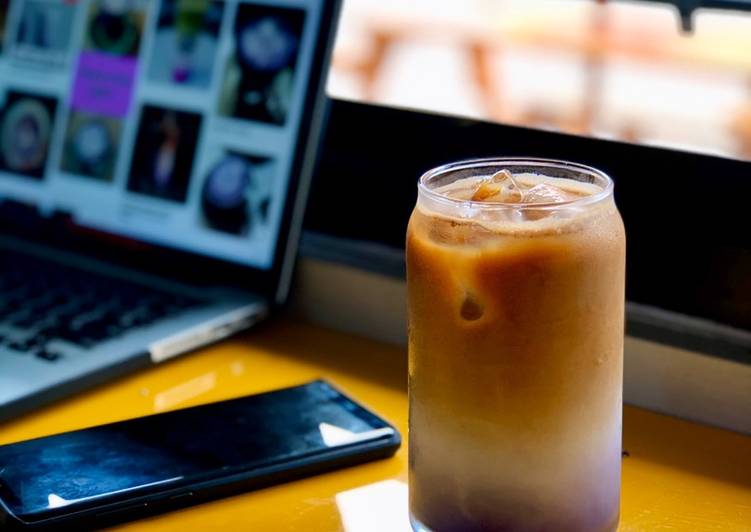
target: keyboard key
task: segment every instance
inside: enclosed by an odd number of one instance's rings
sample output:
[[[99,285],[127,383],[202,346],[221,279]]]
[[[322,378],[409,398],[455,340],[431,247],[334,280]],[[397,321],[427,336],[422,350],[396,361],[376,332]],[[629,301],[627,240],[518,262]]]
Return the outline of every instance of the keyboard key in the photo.
[[[44,349],[34,352],[35,356],[39,358],[49,362],[53,362],[58,360],[62,358],[61,354],[55,351],[51,351]]]
[[[9,349],[22,354],[28,353],[29,349],[33,344],[29,344],[24,341],[11,341],[6,345]]]

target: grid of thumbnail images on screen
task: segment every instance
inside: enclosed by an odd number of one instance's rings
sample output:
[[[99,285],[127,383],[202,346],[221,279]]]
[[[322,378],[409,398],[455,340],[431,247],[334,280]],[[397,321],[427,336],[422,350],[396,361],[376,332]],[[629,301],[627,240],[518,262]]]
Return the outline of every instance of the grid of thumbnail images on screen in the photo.
[[[127,195],[194,207],[196,219],[202,227],[232,235],[247,235],[268,221],[276,162],[273,153],[247,153],[248,139],[277,135],[288,129],[295,71],[305,18],[304,9],[215,0],[92,0],[88,1],[36,0],[0,0],[0,41],[4,73],[0,81],[0,172],[3,177],[41,183],[50,178],[84,179],[127,191]],[[201,138],[226,138],[226,144],[200,151]],[[150,94],[161,95],[158,101],[149,101]]]

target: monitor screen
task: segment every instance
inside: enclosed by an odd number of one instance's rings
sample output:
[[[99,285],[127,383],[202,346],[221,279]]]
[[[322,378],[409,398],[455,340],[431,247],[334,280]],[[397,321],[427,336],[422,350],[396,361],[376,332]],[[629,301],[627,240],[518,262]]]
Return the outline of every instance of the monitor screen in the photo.
[[[36,205],[42,214],[65,213],[78,225],[261,269],[271,269],[288,191],[321,14],[322,0],[10,0],[0,1],[0,198]]]

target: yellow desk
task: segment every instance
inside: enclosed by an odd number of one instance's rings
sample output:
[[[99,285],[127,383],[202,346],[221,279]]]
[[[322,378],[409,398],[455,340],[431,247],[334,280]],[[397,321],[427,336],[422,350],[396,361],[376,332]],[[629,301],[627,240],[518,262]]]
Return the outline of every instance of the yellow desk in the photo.
[[[394,423],[407,436],[406,353],[402,349],[298,323],[281,321],[264,325],[236,339],[119,380],[17,420],[0,426],[0,444],[297,384],[320,376],[328,379]],[[751,438],[627,407],[624,414],[624,449],[630,454],[624,459],[621,531],[683,530],[692,531],[751,530]],[[343,530],[347,532],[407,531],[406,445],[392,458],[258,491],[127,524],[122,529],[190,532],[194,530],[313,531]]]

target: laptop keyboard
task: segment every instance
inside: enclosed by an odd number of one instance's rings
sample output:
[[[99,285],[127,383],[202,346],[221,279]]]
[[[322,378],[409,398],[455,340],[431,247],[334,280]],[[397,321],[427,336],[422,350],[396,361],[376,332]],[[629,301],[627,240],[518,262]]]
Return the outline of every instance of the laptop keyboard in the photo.
[[[61,341],[81,349],[90,348],[101,342],[115,338],[134,328],[151,324],[161,319],[184,311],[201,303],[197,300],[120,279],[14,252],[3,252],[0,256],[0,345],[19,355],[32,356],[51,363],[64,358],[63,350],[55,347]]]

